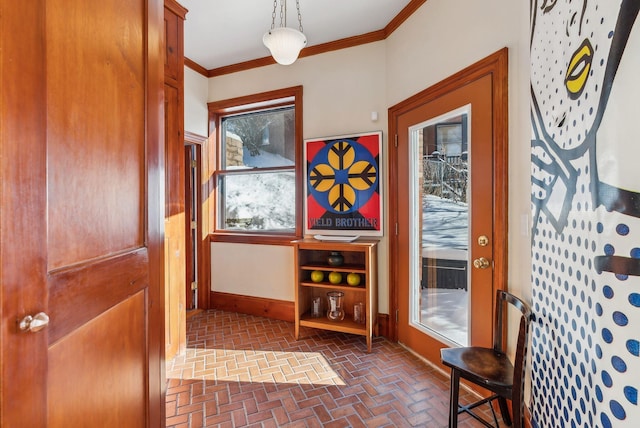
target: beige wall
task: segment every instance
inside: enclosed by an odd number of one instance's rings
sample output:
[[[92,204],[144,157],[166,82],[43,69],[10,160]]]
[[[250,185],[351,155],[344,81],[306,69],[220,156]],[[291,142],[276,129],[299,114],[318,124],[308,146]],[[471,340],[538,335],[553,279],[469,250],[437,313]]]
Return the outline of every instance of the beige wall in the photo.
[[[208,136],[208,111],[207,107],[208,97],[208,79],[199,73],[196,72],[185,66],[184,79],[184,103],[185,121],[184,126],[186,131],[203,136]]]
[[[529,3],[509,0],[488,0],[480,2],[469,0],[429,0],[386,40],[387,92],[387,103],[391,106],[436,83],[475,62],[506,46],[509,50],[509,241],[509,289],[530,301],[531,292],[530,189],[530,141],[531,137],[529,111]]]
[[[383,155],[387,146],[387,108],[506,46],[509,50],[509,136],[510,140],[509,207],[509,280],[511,290],[530,299],[530,239],[528,235],[530,204],[530,169],[528,3],[510,0],[491,0],[480,2],[469,0],[429,0],[386,40],[361,46],[300,59],[291,66],[274,65],[208,79],[208,102],[298,85],[304,86],[304,138],[335,135],[377,130],[383,130]],[[281,247],[259,246],[259,257],[251,257],[256,264],[251,270],[244,269],[247,252],[255,252],[255,246],[217,243],[212,245],[212,259],[225,255],[225,264],[213,259],[212,290],[243,294],[293,300],[292,258],[284,256]],[[379,256],[379,308],[382,313],[389,312],[388,273],[388,239],[382,238]],[[269,294],[264,296],[266,271],[270,274]],[[378,112],[379,121],[371,122],[371,111]],[[387,191],[388,178],[384,169],[384,192]],[[238,270],[245,270],[241,278],[236,277]],[[279,256],[267,257],[272,251]],[[385,223],[385,236],[390,230]]]
[[[273,65],[209,79],[209,101],[225,99],[303,84],[303,139],[378,130],[383,130],[383,151],[386,150],[386,133],[387,127],[385,93],[385,42],[377,42],[353,48],[300,59],[291,66]],[[272,277],[270,297],[277,295],[283,300],[294,301],[293,274],[293,256],[277,260],[261,257],[252,259],[256,264],[248,271],[245,267],[241,285],[230,280],[236,275],[235,271],[246,266],[246,257],[228,261],[224,266],[212,269],[212,290],[221,292],[238,293],[239,286],[251,296],[263,296],[265,271]],[[388,292],[386,242],[385,237],[380,253],[380,271],[379,275],[381,312],[387,312]],[[227,246],[241,249],[252,253],[252,245],[216,243],[212,247],[212,261]],[[262,251],[279,252],[281,247],[260,245]],[[377,111],[379,119],[375,122],[371,121],[371,111]]]
[[[280,300],[293,301],[294,272],[292,262],[294,255],[293,248],[288,246],[251,245],[227,243],[211,243],[211,265],[212,271],[215,275],[212,284],[215,291]],[[250,267],[246,266],[248,261],[252,261]],[[274,275],[274,265],[277,270]]]

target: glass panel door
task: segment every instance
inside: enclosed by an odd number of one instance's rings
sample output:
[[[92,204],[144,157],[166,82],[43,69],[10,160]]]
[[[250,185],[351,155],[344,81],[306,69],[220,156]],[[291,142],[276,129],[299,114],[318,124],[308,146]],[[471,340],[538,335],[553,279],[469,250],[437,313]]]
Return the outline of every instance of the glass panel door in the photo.
[[[469,267],[469,199],[470,131],[469,126],[470,106],[466,106],[410,128],[410,196],[411,224],[410,277],[410,319],[413,326],[445,342],[465,346],[469,344],[469,298],[470,294]]]

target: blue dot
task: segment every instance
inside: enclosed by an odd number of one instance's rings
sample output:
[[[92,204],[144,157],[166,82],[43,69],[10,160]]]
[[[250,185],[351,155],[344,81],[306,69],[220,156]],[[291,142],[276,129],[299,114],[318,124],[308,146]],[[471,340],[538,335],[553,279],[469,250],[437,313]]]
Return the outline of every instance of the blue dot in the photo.
[[[630,256],[635,259],[640,259],[640,248],[636,247],[637,248],[633,248],[630,252]]]
[[[618,224],[616,228],[616,232],[620,235],[622,236],[626,236],[629,232],[629,228],[628,225],[624,224]]]
[[[604,248],[605,255],[613,255],[615,254],[615,250],[613,246],[610,244],[606,244]]]
[[[575,423],[572,420],[572,424],[576,425],[574,424],[576,423],[579,424],[581,423],[581,415],[579,411],[579,409],[576,409],[574,413],[575,417]]]
[[[600,222],[598,222],[596,228],[596,229],[598,233],[602,233],[603,231],[603,224]]]
[[[607,285],[603,287],[603,293],[606,298],[610,299],[614,296],[614,292],[612,288],[609,286]]]
[[[602,377],[603,384],[607,387],[611,387],[613,382],[611,377],[607,371],[603,370],[601,377]]]
[[[637,388],[629,386],[625,386],[624,389],[624,394],[627,399],[631,404],[636,405],[638,404],[638,392]]]
[[[626,342],[627,351],[628,350],[632,355],[636,356],[640,356],[640,342],[637,340],[631,339]]]
[[[628,301],[629,299],[630,304],[636,307],[640,307],[640,293],[631,293],[629,296]]]
[[[603,394],[601,388],[598,386],[596,386],[595,391],[597,400],[600,402],[604,401],[603,400]]]
[[[599,360],[600,359],[601,359],[603,354],[602,352],[602,348],[597,343],[596,347],[595,352],[596,350],[596,354]]]
[[[626,413],[624,409],[620,403],[615,400],[611,400],[610,403],[610,408],[614,416],[619,420],[624,420],[626,417]]]
[[[605,413],[602,413],[601,416],[601,421],[603,425],[603,428],[610,428],[612,427],[611,422],[608,417]]]
[[[611,362],[613,366],[618,372],[622,373],[626,372],[627,368],[627,366],[625,362],[621,358],[617,356],[613,356],[611,360]]]
[[[609,329],[605,328],[602,331],[602,336],[603,340],[607,343],[611,343],[613,340],[613,335]]]
[[[619,311],[615,311],[613,314],[613,320],[617,325],[621,326],[625,326],[628,324],[628,320],[627,316],[623,313]]]
[[[598,316],[602,316],[603,312],[602,305],[601,307],[600,303],[596,303],[595,310],[596,308],[596,313]]]

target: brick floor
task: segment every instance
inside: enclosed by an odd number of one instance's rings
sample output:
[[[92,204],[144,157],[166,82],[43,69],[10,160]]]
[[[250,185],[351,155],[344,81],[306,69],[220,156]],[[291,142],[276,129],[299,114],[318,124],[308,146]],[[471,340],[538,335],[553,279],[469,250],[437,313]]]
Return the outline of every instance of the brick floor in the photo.
[[[399,345],[380,337],[374,338],[371,353],[367,353],[365,337],[305,328],[297,342],[293,337],[293,324],[261,317],[211,310],[191,316],[187,321],[187,350],[166,364],[167,386],[166,409],[168,427],[306,427],[447,427],[449,381],[447,377]],[[459,427],[482,426],[467,415],[459,415]],[[466,403],[476,397],[461,389],[461,400]]]

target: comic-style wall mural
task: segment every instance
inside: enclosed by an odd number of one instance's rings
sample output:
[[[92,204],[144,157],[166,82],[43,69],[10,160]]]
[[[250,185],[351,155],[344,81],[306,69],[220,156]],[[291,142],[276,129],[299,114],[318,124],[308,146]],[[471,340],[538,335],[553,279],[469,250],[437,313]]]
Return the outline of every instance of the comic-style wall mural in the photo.
[[[637,427],[640,422],[638,391],[640,380],[640,83],[640,24],[637,20],[640,0],[531,0],[531,46],[532,199],[533,215],[532,246],[532,302],[536,316],[532,333],[532,419],[535,427]]]

